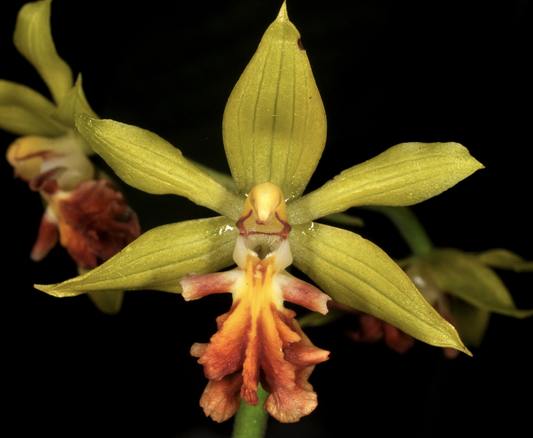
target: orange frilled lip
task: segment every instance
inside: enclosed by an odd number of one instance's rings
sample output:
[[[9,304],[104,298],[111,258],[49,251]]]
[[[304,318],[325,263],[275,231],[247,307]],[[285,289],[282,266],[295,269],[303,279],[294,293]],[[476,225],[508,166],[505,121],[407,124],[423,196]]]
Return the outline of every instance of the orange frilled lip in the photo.
[[[328,359],[329,352],[315,347],[303,332],[294,318],[296,312],[283,308],[282,301],[287,300],[326,314],[328,297],[316,288],[304,282],[275,270],[275,256],[263,260],[248,254],[245,269],[237,268],[231,271],[204,275],[189,274],[182,279],[183,295],[186,300],[198,299],[211,293],[232,292],[235,299],[230,311],[217,319],[218,331],[211,339],[209,343],[192,345],[191,352],[204,367],[204,372],[209,381],[200,402],[206,415],[219,422],[227,420],[237,411],[243,398],[249,405],[257,405],[258,381],[270,393],[264,405],[271,415],[282,422],[294,422],[313,411],[317,405],[317,397],[308,380],[315,365]]]
[[[86,180],[80,183],[74,190],[66,192],[58,189],[57,185],[53,179],[43,180],[42,185],[35,187],[49,203],[41,221],[37,238],[31,253],[31,257],[35,262],[43,259],[59,240],[79,267],[83,269],[93,269],[116,254],[140,235],[141,231],[136,213],[127,205],[122,194],[113,189],[111,180]]]

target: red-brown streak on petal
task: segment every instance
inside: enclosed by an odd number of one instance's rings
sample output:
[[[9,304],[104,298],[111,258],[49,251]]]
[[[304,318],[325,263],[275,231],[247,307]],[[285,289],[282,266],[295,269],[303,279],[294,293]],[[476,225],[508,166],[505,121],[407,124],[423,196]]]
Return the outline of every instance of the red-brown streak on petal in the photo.
[[[249,338],[248,334],[250,330],[250,315],[249,308],[238,301],[233,304],[228,316],[217,333],[211,337],[210,344],[206,347],[204,355],[197,361],[204,366],[204,373],[209,380],[220,380],[226,376],[235,372],[241,369],[245,358],[245,351]]]
[[[244,226],[244,221],[250,217],[252,215],[253,211],[251,208],[247,214],[245,214],[243,213],[239,219],[236,224],[236,226],[240,231],[242,233],[246,233],[246,230]]]
[[[204,410],[205,415],[210,417],[215,421],[219,423],[225,421],[233,416],[239,408],[241,403],[240,390],[242,383],[242,376],[238,371],[218,381],[210,381],[207,386],[200,400],[200,405]]]
[[[242,270],[238,268],[234,270],[216,273],[201,275],[194,273],[190,273],[184,276],[180,282],[183,289],[182,297],[187,301],[195,300],[211,294],[231,292],[235,282],[242,274]]]
[[[30,259],[36,262],[41,261],[58,242],[58,229],[56,221],[53,219],[48,210],[45,210],[41,220],[38,232],[38,235],[30,254]]]
[[[276,277],[282,291],[284,300],[300,305],[310,310],[318,312],[322,314],[328,314],[327,302],[332,299],[320,290],[310,284],[291,276],[285,274],[281,274]]]
[[[275,215],[276,217],[281,224],[283,224],[283,229],[281,232],[282,235],[287,236],[292,229],[292,227],[289,223],[289,222],[284,220],[279,216],[277,211],[276,210]]]

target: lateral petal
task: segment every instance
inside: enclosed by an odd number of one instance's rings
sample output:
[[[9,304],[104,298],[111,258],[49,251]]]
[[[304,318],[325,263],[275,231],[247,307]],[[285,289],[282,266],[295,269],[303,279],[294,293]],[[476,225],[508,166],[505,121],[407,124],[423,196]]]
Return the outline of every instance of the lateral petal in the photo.
[[[323,289],[327,294],[340,303],[369,314],[388,322],[403,331],[420,340],[439,347],[450,347],[471,354],[461,341],[455,329],[436,312],[420,294],[409,278],[393,260],[377,246],[354,233],[320,224],[312,223],[294,227],[289,236],[290,244],[294,259],[294,265],[305,273]]]
[[[74,296],[92,291],[105,290],[119,291],[152,289],[176,293],[181,293],[180,279],[189,272],[205,273],[220,270],[232,264],[232,252],[238,232],[231,221],[223,217],[217,217],[184,222],[158,227],[145,233],[109,260],[86,274],[54,285],[34,285],[37,289],[57,297]]]
[[[234,220],[238,219],[244,200],[183,157],[182,152],[160,137],[150,131],[110,120],[97,120],[84,115],[76,115],[76,126],[80,132],[91,145],[94,151],[101,155],[122,180],[134,187],[152,194],[174,194],[186,197],[197,204],[204,206]]]
[[[423,201],[442,193],[484,166],[472,157],[464,146],[457,143],[412,143],[397,144],[372,159],[343,171],[320,188],[286,206],[290,224],[299,224],[311,221],[329,214],[341,212],[351,207],[366,205],[409,206]]]

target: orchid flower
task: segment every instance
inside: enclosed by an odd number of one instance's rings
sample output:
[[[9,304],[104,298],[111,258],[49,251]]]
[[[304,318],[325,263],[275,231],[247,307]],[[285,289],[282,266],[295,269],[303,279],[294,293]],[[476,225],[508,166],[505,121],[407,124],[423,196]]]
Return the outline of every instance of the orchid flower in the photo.
[[[491,314],[495,313],[516,318],[525,318],[533,315],[533,309],[517,309],[509,290],[493,268],[519,272],[533,271],[533,263],[506,249],[492,249],[477,254],[465,252],[455,248],[433,248],[429,253],[402,261],[402,265],[421,293],[431,305],[437,309],[441,315],[455,326],[465,344],[474,347],[479,347],[488,326]],[[457,356],[456,350],[445,349],[446,356],[452,358]]]
[[[73,113],[81,112],[97,117],[85,98],[80,74],[74,84],[71,68],[57,53],[52,37],[50,25],[51,0],[43,0],[25,4],[19,12],[13,38],[16,48],[34,67],[48,87],[53,101],[26,86],[6,80],[0,80],[0,128],[22,137],[17,138],[8,148],[6,158],[14,169],[15,176],[27,181],[31,190],[39,192],[46,206],[39,229],[37,238],[30,255],[33,261],[41,261],[59,241],[75,262],[80,272],[92,269],[111,257],[140,234],[140,228],[136,214],[126,203],[122,194],[113,187],[112,181],[101,176],[88,157],[94,154],[88,142],[75,130]],[[110,298],[106,293],[90,294],[91,299],[100,310],[112,314],[119,311],[123,294],[114,294]]]
[[[190,354],[199,358],[209,382],[200,402],[206,414],[217,422],[231,418],[244,398],[246,404],[256,405],[259,382],[269,394],[263,406],[281,422],[293,422],[310,413],[317,405],[317,397],[308,380],[315,365],[327,359],[329,353],[313,345],[294,319],[295,312],[284,307],[285,300],[324,314],[328,298],[383,319],[416,338],[433,345],[458,349],[470,355],[454,328],[425,301],[404,271],[376,245],[350,231],[317,223],[316,219],[360,205],[411,205],[436,196],[482,167],[463,146],[455,143],[404,143],[393,147],[374,158],[346,170],[317,190],[302,196],[321,156],[326,140],[326,115],[299,33],[288,17],[284,3],[277,17],[265,33],[256,52],[229,97],[223,119],[223,143],[236,189],[232,191],[189,161],[176,148],[152,132],[110,120],[99,120],[84,114],[76,116],[76,128],[126,183],[152,194],[177,194],[214,211],[220,216],[165,225],[146,232],[110,260],[82,276],[54,285],[35,285],[38,289],[57,297],[68,297],[96,291],[151,290],[182,293],[186,301],[225,291],[234,294],[231,310],[217,319],[218,330],[209,343],[194,343]],[[297,279],[285,271],[291,264],[306,274],[321,289]],[[236,263],[235,269],[218,272]]]
[[[533,315],[533,309],[520,309],[516,307],[511,294],[494,269],[509,270],[519,273],[533,271],[533,261],[528,261],[509,250],[500,248],[488,250],[480,253],[468,253],[456,248],[440,248],[434,246],[415,214],[408,208],[393,208],[380,206],[369,208],[385,215],[392,221],[412,251],[412,255],[397,262],[411,279],[422,295],[439,313],[457,329],[463,342],[470,347],[480,347],[492,313],[518,318],[525,318]],[[402,354],[414,345],[412,337],[386,322],[367,314],[359,315],[360,328],[356,331],[348,335],[357,342],[376,342],[384,339],[386,346]],[[459,352],[452,348],[444,348],[444,353],[449,359],[457,357]],[[315,318],[313,324],[320,324],[320,318]],[[311,321],[304,321],[303,325]]]

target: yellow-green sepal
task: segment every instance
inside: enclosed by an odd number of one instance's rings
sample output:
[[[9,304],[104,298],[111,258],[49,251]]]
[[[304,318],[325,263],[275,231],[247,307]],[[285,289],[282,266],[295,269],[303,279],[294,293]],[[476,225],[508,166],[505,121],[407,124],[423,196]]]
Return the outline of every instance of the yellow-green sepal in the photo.
[[[352,232],[315,223],[294,226],[289,236],[294,265],[306,274],[337,302],[371,315],[388,322],[406,333],[433,346],[454,348],[470,355],[469,351],[463,344],[455,328],[440,316],[426,301],[400,267],[383,251],[371,242]]]
[[[437,248],[423,258],[423,262],[433,280],[439,289],[463,300],[477,307],[492,312],[517,318],[523,318],[533,315],[533,310],[527,310],[517,309],[511,295],[505,285],[496,273],[481,261],[478,256],[453,248]]]
[[[157,135],[147,130],[110,120],[93,119],[86,115],[76,115],[76,127],[91,146],[111,167],[119,177],[131,186],[152,194],[174,194],[186,197],[197,204],[211,209],[227,217],[237,220],[241,212],[244,200],[186,159],[179,150]]]
[[[52,119],[51,115],[56,109],[53,103],[48,99],[39,93],[28,87],[17,83],[5,80],[0,80],[0,128],[13,134],[22,136],[29,135],[37,135],[51,137],[59,136],[65,133],[67,128],[60,123]]]
[[[32,64],[46,84],[55,102],[59,103],[72,87],[73,83],[73,75],[69,66],[57,53],[52,37],[50,24],[51,6],[51,0],[43,0],[24,4],[19,13],[17,19],[13,40],[18,51]]]
[[[221,270],[233,263],[232,255],[238,231],[234,225],[234,222],[223,217],[218,217],[171,224],[155,228],[143,234],[120,252],[103,264],[81,276],[53,285],[34,285],[37,289],[57,297],[68,297],[96,291],[156,290],[174,293],[181,293],[180,279],[185,275],[192,272],[200,274]]]
[[[528,261],[515,253],[505,249],[497,248],[499,249],[494,249],[488,250],[478,255],[479,260],[483,263],[494,268],[510,270],[517,272],[529,272],[533,271],[533,261]]]
[[[308,222],[332,213],[342,212],[351,207],[367,205],[407,206],[424,201],[445,191],[484,166],[471,156],[465,147],[457,143],[418,143],[412,142],[395,145],[374,158],[345,170],[320,188],[286,206],[290,222],[295,224]]]
[[[239,193],[246,194],[257,184],[268,181],[275,183],[281,188],[286,199],[290,199],[302,193],[315,169],[323,151],[326,137],[326,119],[324,107],[305,51],[301,44],[299,32],[289,20],[284,2],[277,18],[265,33],[256,52],[237,83],[228,100],[223,119],[223,139],[228,162]]]

